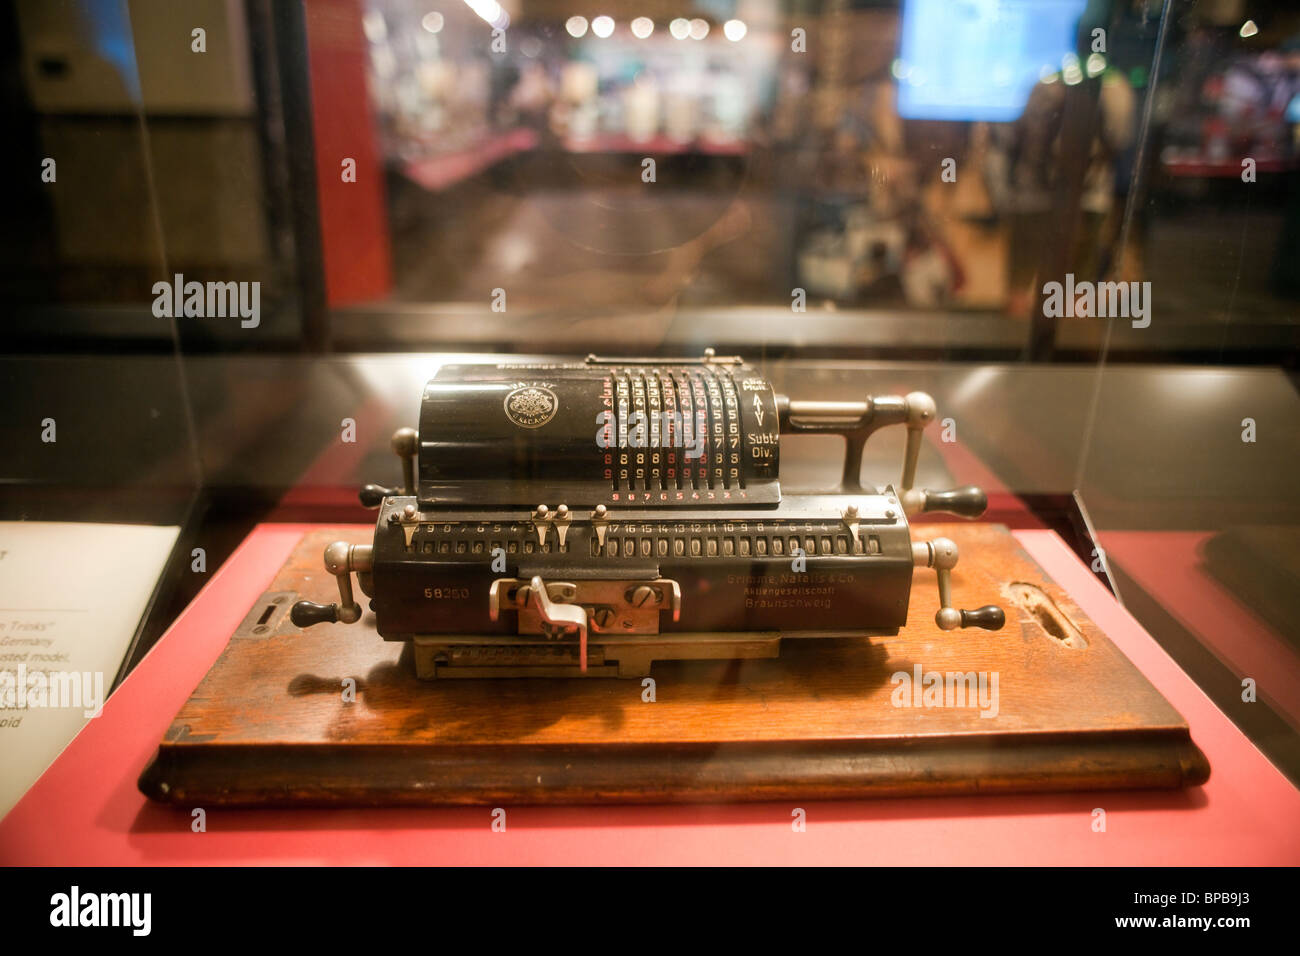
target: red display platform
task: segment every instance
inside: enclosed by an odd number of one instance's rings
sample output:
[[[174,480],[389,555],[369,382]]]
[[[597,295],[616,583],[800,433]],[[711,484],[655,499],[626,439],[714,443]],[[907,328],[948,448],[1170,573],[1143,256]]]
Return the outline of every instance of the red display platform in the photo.
[[[128,679],[0,825],[0,863],[86,865],[137,864],[600,864],[1206,864],[1295,864],[1300,862],[1300,794],[1196,687],[1051,531],[1016,531],[1020,544],[1081,606],[1186,719],[1215,771],[1206,786],[1187,790],[705,806],[505,807],[505,830],[493,830],[493,809],[294,810],[206,810],[206,832],[193,832],[191,815],[147,802],[135,781],[179,708],[219,654],[234,629],[308,526],[263,524],[255,530]],[[799,808],[806,814],[806,830],[791,826]],[[1098,809],[1105,810],[1105,830],[1097,830]]]

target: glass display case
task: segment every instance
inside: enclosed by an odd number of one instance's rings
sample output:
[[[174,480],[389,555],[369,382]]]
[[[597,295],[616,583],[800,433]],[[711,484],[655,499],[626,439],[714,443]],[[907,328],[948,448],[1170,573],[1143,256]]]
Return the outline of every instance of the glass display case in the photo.
[[[609,0],[243,0],[16,0],[3,6],[11,164],[0,281],[6,306],[0,560],[9,659],[49,650],[96,662],[109,691],[183,675],[160,731],[225,646],[288,553],[273,535],[375,525],[356,489],[399,478],[389,439],[419,419],[425,382],[447,365],[581,362],[588,354],[669,364],[706,355],[739,356],[792,402],[839,403],[924,391],[939,410],[919,449],[918,488],[983,487],[986,525],[1009,528],[1015,557],[1042,571],[1160,692],[1210,760],[1240,790],[1247,752],[1270,807],[1232,804],[1251,824],[1236,855],[1204,845],[1190,804],[1163,796],[1163,851],[1131,861],[1298,862],[1293,793],[1300,780],[1300,450],[1297,317],[1300,313],[1300,10],[1280,0]],[[20,707],[0,711],[0,748],[26,760],[27,776],[0,803],[7,813],[82,725],[106,718],[79,716],[48,727]],[[843,438],[793,430],[781,439],[781,484],[788,494],[825,494],[841,480]],[[657,675],[735,700],[767,670],[676,663]],[[895,493],[909,432],[887,429],[866,444],[862,480]],[[548,741],[534,691],[513,688],[498,703],[519,746]],[[1009,641],[1053,625],[1013,599],[1018,578],[1003,575],[988,599],[1009,608]],[[1114,719],[1127,693],[1103,682],[1070,692]],[[8,861],[78,858],[11,837]],[[992,747],[974,749],[956,790],[973,794]],[[41,580],[67,593],[57,604],[21,601]],[[807,800],[871,794],[802,783]],[[789,673],[817,670],[817,652],[799,645]],[[589,699],[555,681],[541,681],[576,708]],[[636,732],[601,710],[608,740]],[[523,802],[583,803],[581,789]],[[962,565],[979,567],[987,552],[963,548]],[[77,616],[114,621],[111,639]],[[919,569],[914,593],[935,600]],[[182,645],[208,650],[181,665]],[[57,762],[37,786],[57,786]],[[228,590],[247,573],[252,592]]]

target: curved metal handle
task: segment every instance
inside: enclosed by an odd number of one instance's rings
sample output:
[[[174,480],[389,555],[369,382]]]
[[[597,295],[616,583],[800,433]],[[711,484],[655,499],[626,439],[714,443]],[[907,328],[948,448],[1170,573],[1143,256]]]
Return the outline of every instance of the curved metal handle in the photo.
[[[561,630],[577,628],[579,639],[580,670],[584,673],[587,669],[587,651],[588,621],[586,609],[582,605],[556,603],[551,601],[545,584],[541,575],[535,575],[530,578],[528,598],[537,607],[539,615],[544,622]]]
[[[904,401],[906,408],[907,439],[903,470],[898,492],[905,514],[911,516],[921,513],[947,513],[969,518],[979,518],[987,509],[987,495],[979,488],[972,485],[945,491],[934,491],[914,488],[924,428],[937,416],[937,410],[933,398],[924,392],[908,393]]]
[[[948,538],[939,537],[927,542],[913,542],[913,566],[935,568],[940,598],[940,608],[935,617],[936,626],[945,631],[959,628],[976,627],[988,630],[999,630],[1005,625],[1005,615],[1002,609],[994,605],[987,605],[973,610],[957,609],[952,606],[951,587],[951,571],[958,561],[958,550],[956,544]]]
[[[418,434],[414,428],[404,427],[394,432],[391,441],[391,447],[402,463],[404,486],[399,488],[374,484],[367,484],[360,489],[359,497],[363,506],[369,508],[379,508],[385,497],[402,494],[415,495],[415,457],[418,451]]]
[[[373,551],[371,545],[352,545],[343,541],[336,541],[327,546],[323,556],[325,569],[336,577],[340,598],[338,603],[326,605],[304,600],[295,602],[291,610],[290,619],[296,626],[307,627],[321,623],[353,623],[360,619],[362,612],[360,605],[354,600],[350,575],[353,570],[362,575],[373,570]]]

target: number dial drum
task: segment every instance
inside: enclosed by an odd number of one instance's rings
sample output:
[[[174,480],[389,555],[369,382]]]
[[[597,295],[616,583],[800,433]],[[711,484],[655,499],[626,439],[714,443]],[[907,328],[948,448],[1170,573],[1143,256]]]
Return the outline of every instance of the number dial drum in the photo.
[[[634,504],[640,507],[720,507],[778,503],[779,437],[776,397],[770,384],[748,366],[719,361],[623,364],[591,362],[563,364],[452,365],[443,367],[424,389],[419,425],[419,497],[422,508],[492,500],[502,506],[568,505],[573,508]]]

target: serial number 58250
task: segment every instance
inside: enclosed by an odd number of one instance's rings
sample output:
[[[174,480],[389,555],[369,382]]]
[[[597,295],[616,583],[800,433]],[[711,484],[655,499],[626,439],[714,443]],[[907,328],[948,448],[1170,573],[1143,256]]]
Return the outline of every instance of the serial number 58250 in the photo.
[[[469,588],[465,587],[426,587],[424,590],[424,598],[438,600],[467,600],[469,597]]]

